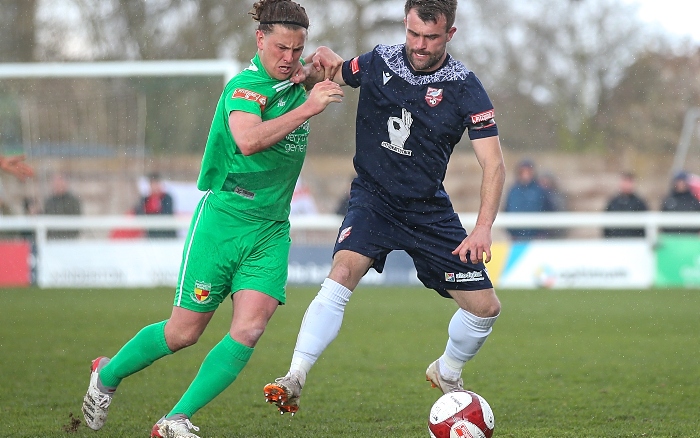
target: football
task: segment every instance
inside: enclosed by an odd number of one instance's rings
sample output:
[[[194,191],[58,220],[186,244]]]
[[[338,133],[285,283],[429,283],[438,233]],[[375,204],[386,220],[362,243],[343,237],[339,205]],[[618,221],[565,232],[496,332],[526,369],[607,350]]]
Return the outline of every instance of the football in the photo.
[[[429,433],[431,438],[491,438],[493,434],[495,423],[493,412],[485,399],[476,393],[465,390],[456,390],[443,395],[432,406],[429,417],[428,426]]]

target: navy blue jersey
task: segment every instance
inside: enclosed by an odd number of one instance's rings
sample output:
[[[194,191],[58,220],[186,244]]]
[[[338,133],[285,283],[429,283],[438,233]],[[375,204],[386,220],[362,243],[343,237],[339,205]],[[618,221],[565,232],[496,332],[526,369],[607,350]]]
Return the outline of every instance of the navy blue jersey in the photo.
[[[391,46],[379,45],[372,51],[343,63],[342,72],[345,83],[354,88],[361,87],[357,115],[355,167],[358,176],[354,182],[351,204],[369,204],[380,211],[400,216],[405,220],[422,223],[445,219],[454,213],[451,202],[443,184],[448,162],[454,148],[466,129],[471,140],[498,135],[493,106],[479,79],[460,62],[449,56],[438,70],[430,73],[417,72],[412,69],[402,44]]]

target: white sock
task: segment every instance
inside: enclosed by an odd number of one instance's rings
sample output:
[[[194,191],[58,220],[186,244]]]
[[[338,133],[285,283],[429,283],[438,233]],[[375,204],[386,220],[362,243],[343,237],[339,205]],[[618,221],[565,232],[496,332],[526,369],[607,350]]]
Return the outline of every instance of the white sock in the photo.
[[[320,355],[336,337],[341,327],[345,307],[352,293],[349,289],[326,277],[318,294],[310,304],[304,316],[298,336],[289,372],[299,372],[305,380],[307,374]]]
[[[451,320],[448,329],[449,338],[444,353],[439,360],[441,374],[447,379],[452,380],[458,379],[466,362],[472,359],[477,353],[488,337],[498,316],[483,318],[477,316],[460,308],[456,311]]]

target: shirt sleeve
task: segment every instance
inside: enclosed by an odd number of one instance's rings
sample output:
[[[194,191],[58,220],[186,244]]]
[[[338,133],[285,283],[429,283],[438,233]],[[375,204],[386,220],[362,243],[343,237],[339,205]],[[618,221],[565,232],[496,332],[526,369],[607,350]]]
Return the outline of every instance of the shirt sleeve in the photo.
[[[238,82],[234,82],[227,92],[224,103],[227,115],[233,111],[241,111],[258,115],[262,117],[262,114],[268,101],[268,97],[259,92],[254,90],[251,84],[247,84]]]
[[[363,74],[367,74],[369,71],[372,58],[373,52],[368,52],[344,62],[342,68],[342,74],[344,82],[349,86],[353,88],[357,88],[361,85]]]
[[[495,119],[495,112],[494,107],[486,91],[480,81],[472,72],[465,81],[466,111],[468,135],[471,140],[490,137],[498,135],[498,130]]]

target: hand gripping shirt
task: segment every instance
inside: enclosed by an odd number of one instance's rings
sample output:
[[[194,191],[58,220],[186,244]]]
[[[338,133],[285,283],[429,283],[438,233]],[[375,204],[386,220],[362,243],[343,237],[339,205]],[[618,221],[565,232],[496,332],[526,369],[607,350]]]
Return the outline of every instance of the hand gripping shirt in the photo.
[[[478,78],[460,62],[448,55],[442,66],[434,72],[422,73],[411,69],[402,44],[392,46],[378,45],[372,51],[345,62],[342,68],[343,79],[348,86],[360,88],[356,125],[356,153],[353,161],[358,176],[353,185],[353,202],[368,204],[381,211],[418,223],[427,223],[444,219],[453,214],[452,204],[443,186],[448,162],[454,148],[466,130],[471,140],[498,135],[492,103]]]
[[[292,83],[288,80],[282,81],[269,77],[256,53],[249,67],[231,79],[226,86],[218,102],[205,149],[197,185],[198,189],[212,192],[215,196],[214,203],[226,209],[264,219],[283,222],[288,219],[293,191],[301,170],[306,153],[309,130],[308,120],[273,146],[263,151],[247,156],[243,155],[234,140],[229,127],[229,114],[233,111],[242,111],[258,115],[264,121],[276,118],[301,105],[306,99],[306,93],[302,85]]]

